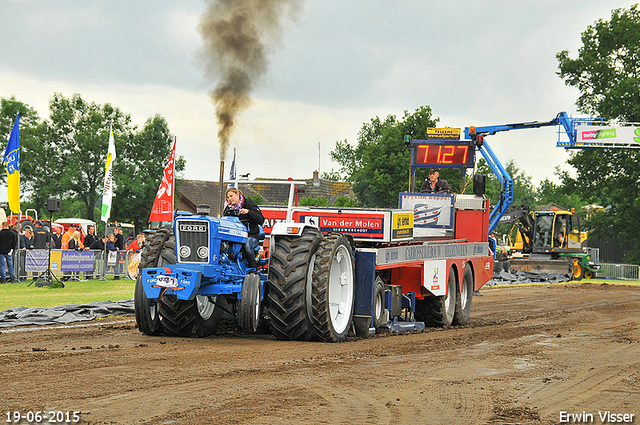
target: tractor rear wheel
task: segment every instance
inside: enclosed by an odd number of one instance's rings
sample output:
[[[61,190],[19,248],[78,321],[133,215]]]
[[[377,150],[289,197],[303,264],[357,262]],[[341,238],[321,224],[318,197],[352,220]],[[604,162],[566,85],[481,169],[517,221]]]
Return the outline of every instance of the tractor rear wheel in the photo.
[[[306,227],[301,236],[282,236],[273,238],[270,253],[268,283],[269,289],[267,294],[268,300],[271,331],[279,340],[309,340],[314,337],[314,333],[311,316],[311,286],[314,258],[319,244],[322,239],[322,235],[317,228]]]
[[[350,244],[347,238],[339,234],[330,234],[323,239],[317,250],[314,267],[312,284],[313,292],[312,308],[313,312],[313,321],[317,337],[323,342],[341,342],[345,340],[350,329],[353,317],[355,294],[354,261]]]
[[[416,300],[416,307],[415,316],[417,320],[424,322],[426,326],[438,327],[449,326],[453,323],[457,293],[457,282],[455,269],[451,267],[448,274],[447,295],[425,298],[422,300]]]
[[[180,300],[174,295],[161,294],[159,301],[159,311],[163,326],[165,331],[168,335],[186,337],[190,336],[193,332],[195,324],[199,314],[195,299],[193,300]],[[156,267],[161,267],[165,264],[177,264],[175,237],[171,232],[168,238],[165,239],[163,244],[158,249],[158,259]]]

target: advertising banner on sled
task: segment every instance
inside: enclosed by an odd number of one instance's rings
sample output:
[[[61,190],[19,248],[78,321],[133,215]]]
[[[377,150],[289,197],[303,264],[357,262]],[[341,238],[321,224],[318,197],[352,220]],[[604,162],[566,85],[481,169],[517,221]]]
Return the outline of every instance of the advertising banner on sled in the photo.
[[[405,192],[400,194],[399,205],[402,210],[409,211],[413,211],[413,215],[414,237],[444,236],[447,230],[453,230],[454,219],[453,208],[454,199],[453,195],[448,194],[409,193]]]

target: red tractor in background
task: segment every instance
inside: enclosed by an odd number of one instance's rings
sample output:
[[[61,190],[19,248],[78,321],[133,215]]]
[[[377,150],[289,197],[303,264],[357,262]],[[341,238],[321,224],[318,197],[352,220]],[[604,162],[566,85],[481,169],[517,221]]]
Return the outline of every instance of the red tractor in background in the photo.
[[[31,209],[26,210],[24,214],[14,214],[11,211],[9,216],[6,215],[4,209],[0,208],[0,222],[7,221],[11,227],[17,223],[20,223],[20,232],[23,232],[28,229],[34,230],[36,221],[41,221],[43,226],[50,232],[51,232],[58,228],[63,232],[64,231],[63,226],[55,223],[51,224],[50,220],[44,219],[39,219],[37,210]]]

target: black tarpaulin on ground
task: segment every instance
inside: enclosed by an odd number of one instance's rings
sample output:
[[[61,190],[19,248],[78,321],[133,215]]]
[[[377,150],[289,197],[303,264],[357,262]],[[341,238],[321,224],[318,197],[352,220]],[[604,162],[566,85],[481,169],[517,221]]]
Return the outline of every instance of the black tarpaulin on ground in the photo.
[[[29,325],[40,325],[63,324],[84,321],[89,321],[100,317],[117,316],[132,316],[135,314],[134,309],[134,302],[132,298],[131,300],[96,302],[85,304],[72,304],[54,307],[36,307],[32,308],[22,307],[17,307],[5,310],[0,312],[0,328]]]
[[[486,285],[489,286],[507,284],[514,284],[533,283],[540,282],[553,283],[566,282],[571,280],[571,275],[569,274],[546,273],[542,272],[526,272],[522,271],[508,272],[502,270],[498,275],[494,275],[494,278],[489,281]]]

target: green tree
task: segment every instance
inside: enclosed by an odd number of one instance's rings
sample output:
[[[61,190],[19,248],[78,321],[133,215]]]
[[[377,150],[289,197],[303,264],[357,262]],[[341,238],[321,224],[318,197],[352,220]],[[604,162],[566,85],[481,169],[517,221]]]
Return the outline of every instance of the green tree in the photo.
[[[579,49],[577,59],[570,59],[568,50],[563,50],[556,55],[559,62],[559,76],[565,80],[565,84],[580,89],[580,95],[576,103],[580,111],[599,115],[608,119],[616,118],[633,122],[640,121],[640,5],[634,4],[629,10],[621,9],[613,10],[610,21],[601,19],[588,26],[581,36],[583,46]]]
[[[510,158],[504,166],[505,169],[513,181],[513,200],[511,205],[527,205],[532,211],[536,205],[535,192],[535,188],[531,180],[531,176],[527,174],[524,170],[520,169],[514,160]],[[496,175],[492,171],[484,158],[479,158],[476,170],[476,175],[481,173],[486,175],[485,196],[490,199],[490,203],[492,208],[497,204],[503,193],[503,187]],[[495,233],[499,235],[508,233],[512,225],[510,224],[498,224],[494,230]]]
[[[131,124],[131,116],[107,103],[102,105],[86,101],[77,93],[69,98],[55,92],[50,101],[50,120],[41,121],[34,110],[13,98],[0,99],[0,130],[4,131],[12,125],[17,111],[21,112],[21,174],[22,196],[26,207],[36,208],[43,215],[46,211],[46,199],[59,198],[63,200],[63,210],[60,216],[76,216],[93,220],[99,219],[99,210],[95,210],[101,202],[109,129],[113,129],[117,155],[114,165],[114,193],[111,221],[134,222],[138,228],[145,227],[169,156],[174,138],[170,133],[166,120],[159,116],[149,118],[141,130]],[[185,161],[180,156],[175,163],[176,173],[185,169]]]
[[[340,173],[332,169],[330,172],[323,172],[321,176],[322,181],[323,180],[334,181],[343,181],[343,177],[340,174]]]
[[[50,119],[48,123],[48,138],[44,142],[50,148],[49,152],[56,168],[31,171],[34,176],[45,175],[55,178],[58,184],[58,189],[41,185],[39,191],[56,192],[64,198],[75,198],[83,203],[85,210],[83,217],[92,220],[96,219],[95,208],[101,196],[104,179],[105,159],[108,145],[109,131],[113,130],[116,148],[116,166],[122,164],[123,150],[132,144],[134,128],[131,123],[131,116],[108,104],[101,105],[86,101],[77,93],[68,98],[59,93],[55,93],[50,100]],[[116,178],[115,185],[117,189],[120,184]],[[116,217],[114,213],[116,208],[112,208],[112,216]],[[117,175],[118,169],[114,168]]]
[[[539,187],[537,187],[535,191],[536,205],[542,205],[555,204],[568,209],[574,208],[577,214],[581,215],[581,207],[587,204],[575,193],[568,191],[566,186],[562,185],[558,185],[546,178],[544,181],[541,181]],[[560,175],[558,170],[556,174]]]
[[[125,222],[134,222],[138,229],[147,227],[150,214],[157,191],[174,142],[174,136],[170,133],[168,124],[163,117],[156,115],[146,121],[143,128],[131,135],[131,143],[121,144],[114,167],[115,174],[115,188],[111,215],[114,220]],[[184,159],[180,157],[175,162],[176,173],[185,169]]]
[[[520,169],[514,160],[511,159],[503,166],[513,180],[514,190],[512,205],[526,205],[532,208],[536,205],[535,192],[534,186],[531,180],[531,176],[527,174],[524,170]],[[485,196],[491,200],[491,205],[496,205],[502,194],[503,188],[500,182],[483,158],[479,158],[476,173],[481,173],[487,175],[486,184],[486,191]]]
[[[265,199],[261,194],[257,193],[255,194],[245,194],[245,197],[255,202],[259,205],[263,205],[265,203]]]
[[[632,122],[640,122],[640,6],[636,4],[627,9],[613,9],[610,20],[599,19],[582,33],[582,45],[576,59],[571,59],[567,50],[558,53],[559,75],[567,85],[578,88],[581,92],[577,102],[579,111],[598,115],[604,118]],[[567,174],[562,175],[564,185],[576,191],[583,200],[609,207],[606,215],[590,223],[595,234],[601,236],[625,236],[629,245],[628,262],[640,264],[640,230],[636,224],[640,221],[640,151],[621,149],[578,150],[567,162],[576,169],[577,177],[573,178]]]
[[[385,120],[375,117],[368,123],[364,123],[358,135],[357,143],[354,147],[346,140],[336,142],[336,146],[330,155],[340,166],[339,174],[346,176],[346,180],[352,183],[359,202],[365,207],[396,207],[398,202],[398,194],[409,190],[410,162],[410,153],[404,145],[404,136],[408,135],[413,139],[425,139],[427,127],[434,127],[438,120],[433,118],[431,107],[423,106],[416,109],[414,113],[405,112],[401,120],[390,114]],[[441,170],[441,177],[448,180],[455,192],[460,190],[462,177],[459,170]],[[421,183],[427,176],[427,170],[421,168],[416,174],[416,190],[419,190]]]

